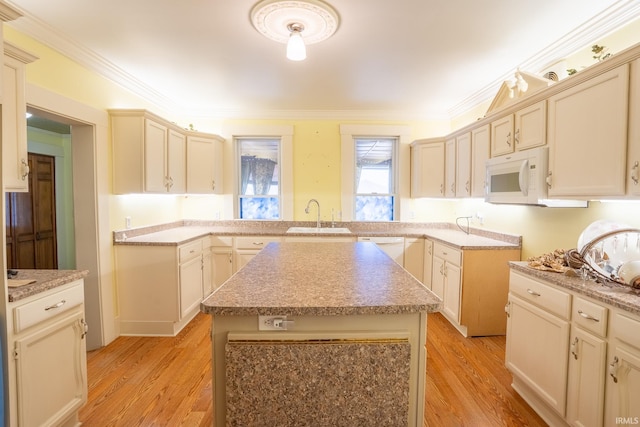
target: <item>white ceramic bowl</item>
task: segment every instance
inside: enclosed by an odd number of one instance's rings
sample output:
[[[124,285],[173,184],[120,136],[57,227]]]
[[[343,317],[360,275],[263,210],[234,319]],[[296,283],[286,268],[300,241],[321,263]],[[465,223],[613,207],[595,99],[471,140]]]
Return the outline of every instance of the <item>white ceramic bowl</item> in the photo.
[[[640,287],[640,260],[635,260],[633,261],[629,261],[621,265],[618,271],[618,276],[626,283],[634,287]]]

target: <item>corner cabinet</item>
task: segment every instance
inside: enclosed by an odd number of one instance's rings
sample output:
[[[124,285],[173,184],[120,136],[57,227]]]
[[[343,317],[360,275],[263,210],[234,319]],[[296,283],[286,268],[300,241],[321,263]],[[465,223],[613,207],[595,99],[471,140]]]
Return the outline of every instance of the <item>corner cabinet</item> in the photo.
[[[10,304],[13,314],[13,349],[12,354],[15,365],[15,382],[10,382],[9,389],[17,397],[17,413],[10,412],[10,425],[39,426],[45,425],[66,426],[79,425],[77,412],[87,400],[86,336],[87,326],[84,319],[84,287],[83,280],[78,280],[54,290],[47,291],[25,300]]]
[[[203,135],[191,134],[187,136],[187,155],[186,159],[187,171],[187,193],[196,194],[221,194],[223,189],[222,180],[223,175],[222,171],[223,159],[223,138],[210,135]]]
[[[25,81],[26,65],[36,60],[36,57],[10,44],[4,42],[4,64],[2,74],[2,169],[4,185],[4,190],[8,192],[28,192],[29,174],[27,139],[26,107],[25,92]]]
[[[434,197],[444,197],[445,193],[445,142],[441,139],[434,140],[422,140],[414,141],[411,145],[411,198]]]
[[[549,153],[548,197],[583,198],[624,196],[626,191],[627,135],[629,88],[629,64],[624,64],[565,90],[549,98],[549,122],[548,131]]]

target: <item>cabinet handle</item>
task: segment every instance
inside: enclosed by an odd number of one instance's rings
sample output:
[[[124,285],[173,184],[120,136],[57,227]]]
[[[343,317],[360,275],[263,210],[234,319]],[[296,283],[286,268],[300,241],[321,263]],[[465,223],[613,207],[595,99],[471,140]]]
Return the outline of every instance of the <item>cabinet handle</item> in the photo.
[[[505,312],[507,317],[509,318],[510,316],[510,301],[508,301],[505,306],[504,309]]]
[[[229,263],[232,263],[232,252],[230,252],[229,251],[228,256]]]
[[[451,192],[454,193],[455,193],[455,183],[454,181],[451,185]]]
[[[511,132],[509,132],[506,137],[506,142],[509,147],[511,147]]]
[[[215,180],[212,180],[212,190],[215,190],[216,186],[216,184]]]
[[[24,181],[26,179],[30,172],[30,168],[27,161],[25,159],[21,159],[22,171],[21,179]]]
[[[440,188],[440,194],[444,194],[444,184],[441,183]]]
[[[552,186],[552,171],[550,171],[549,170],[548,175],[546,178],[546,183],[548,188],[551,188]]]
[[[66,304],[66,300],[61,300],[61,301],[55,304],[45,307],[45,311],[46,311],[59,308]]]
[[[578,314],[582,317],[588,320],[590,320],[598,322],[601,321],[597,318],[592,316],[587,313],[583,312],[582,310],[578,310]]]
[[[443,273],[444,277],[447,277],[447,270],[446,263],[443,269],[444,271]]]
[[[618,382],[617,373],[619,360],[617,356],[614,356],[612,363],[609,364],[609,374],[613,380],[614,384]]]
[[[633,168],[632,166],[632,171],[631,178],[634,183],[634,185],[638,185],[639,183],[640,175],[639,166],[639,162],[637,161],[635,161]]]
[[[527,289],[527,293],[528,293],[533,296],[536,296],[537,297],[542,295],[538,293],[537,292],[530,289]]]
[[[82,330],[81,339],[84,339],[86,336],[89,329],[87,324],[84,319],[81,319],[80,322],[82,326]]]
[[[252,244],[257,246],[261,246],[265,243],[263,242],[254,242]]]
[[[465,186],[466,193],[467,192],[471,191],[470,190],[470,184],[469,180],[467,180]]]
[[[571,353],[574,357],[575,360],[579,359],[578,358],[577,349],[577,345],[579,341],[577,336],[576,336],[571,344]]]

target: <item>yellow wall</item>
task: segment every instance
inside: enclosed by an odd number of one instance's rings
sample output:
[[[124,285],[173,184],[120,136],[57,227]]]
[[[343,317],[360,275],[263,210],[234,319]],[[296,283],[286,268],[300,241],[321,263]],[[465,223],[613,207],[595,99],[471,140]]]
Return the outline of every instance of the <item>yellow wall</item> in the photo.
[[[413,200],[407,204],[411,212],[408,216],[412,221],[441,221],[454,222],[457,216],[472,215],[480,211],[484,216],[484,228],[523,235],[523,258],[560,248],[573,248],[581,231],[591,222],[603,218],[621,221],[640,228],[640,203],[604,203],[594,202],[586,209],[560,209],[512,206],[497,206],[474,200],[451,201]],[[219,133],[228,125],[247,124],[285,124],[294,126],[294,220],[311,220],[303,211],[308,198],[317,198],[324,208],[323,219],[330,219],[330,209],[340,210],[340,142],[339,125],[354,122],[337,120],[222,121],[201,119],[201,123],[195,123],[198,130]],[[38,61],[28,66],[27,81],[99,109],[120,108],[146,108],[168,119],[181,123],[190,123],[178,114],[159,111],[146,101],[41,44],[5,26],[5,39],[40,57]],[[233,202],[231,196],[189,196],[115,195],[110,197],[110,222],[113,229],[124,229],[124,217],[131,216],[133,227],[169,222],[184,218],[202,219],[229,218],[230,206]],[[441,136],[460,126],[466,121],[474,120],[482,109],[482,105],[464,118],[458,118],[450,122],[406,121],[375,121],[367,124],[390,124],[411,126],[413,138]],[[230,183],[224,183],[228,191]]]

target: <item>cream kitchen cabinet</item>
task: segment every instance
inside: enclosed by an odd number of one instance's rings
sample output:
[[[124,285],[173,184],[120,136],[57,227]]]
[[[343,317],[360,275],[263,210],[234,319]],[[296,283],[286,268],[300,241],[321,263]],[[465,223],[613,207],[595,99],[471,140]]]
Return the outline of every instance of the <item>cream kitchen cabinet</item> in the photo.
[[[110,110],[113,153],[113,190],[116,194],[139,193],[184,193],[186,189],[185,185],[186,177],[186,146],[185,137],[181,130],[174,125],[145,110]]]
[[[491,157],[512,153],[516,150],[522,150],[544,145],[546,144],[547,129],[547,107],[546,100],[544,100],[516,111],[514,114],[505,116],[491,122]]]
[[[445,187],[444,196],[448,198],[452,198],[456,196],[456,171],[457,155],[456,138],[450,138],[445,141]]]
[[[235,237],[235,246],[234,250],[235,256],[235,263],[236,271],[241,269],[243,267],[263,248],[270,242],[281,242],[283,238],[276,236],[243,236],[239,237]]]
[[[4,190],[10,192],[28,192],[29,174],[27,143],[26,105],[25,94],[25,81],[26,65],[36,60],[36,57],[4,41],[4,64],[2,74],[2,167]]]
[[[404,238],[404,268],[415,277],[423,283],[424,263],[424,238]]]
[[[640,419],[640,337],[637,333],[640,329],[640,318],[629,313],[615,312],[611,320],[611,330],[610,349],[607,368],[608,370],[606,392],[606,399],[605,426],[611,427],[623,424],[637,424]]]
[[[629,124],[627,162],[627,194],[634,197],[640,197],[640,59],[637,59],[630,64],[630,70],[631,74],[629,92]]]
[[[194,134],[187,135],[187,153],[186,157],[187,171],[187,192],[193,194],[221,194],[223,190],[223,139],[212,135]]]
[[[220,287],[226,280],[232,276],[234,271],[233,256],[233,237],[215,236],[211,236],[210,241],[210,248],[212,268],[212,280],[211,291],[213,291]],[[205,293],[205,297],[209,294]]]
[[[444,197],[445,193],[445,142],[441,139],[415,140],[411,145],[411,198],[434,197]]]
[[[15,381],[9,380],[11,394],[17,396],[17,411],[10,411],[10,425],[29,426],[71,426],[79,424],[77,413],[87,399],[86,336],[87,326],[84,319],[84,285],[82,279],[11,304],[13,328],[11,332],[12,360],[16,370],[10,369],[10,378],[15,371]]]
[[[487,185],[486,178],[486,162],[490,157],[490,125],[487,124],[471,130],[471,197],[482,198],[486,197],[486,189]]]
[[[548,194],[550,198],[558,197],[587,199],[612,197],[624,195],[626,190],[628,101],[629,77],[629,65],[625,64],[567,89],[549,98],[549,117],[548,134],[549,150]]]
[[[455,172],[456,176],[455,181],[455,197],[468,197],[471,195],[472,175],[471,157],[472,153],[471,140],[471,132],[466,132],[456,137],[456,151]]]
[[[142,335],[175,336],[199,311],[199,304],[203,299],[205,290],[210,288],[212,266],[207,265],[209,253],[209,236],[177,246],[171,245],[115,245],[116,278],[119,300],[121,335]]]
[[[508,261],[520,260],[520,249],[473,249],[461,250],[435,240],[433,247],[432,279],[431,290],[444,300],[442,314],[465,336],[502,335],[506,332],[506,322],[503,314],[508,292]]]
[[[434,242],[426,237],[424,240],[424,251],[423,274],[423,283],[427,288],[432,289],[432,282],[433,260],[433,246]]]
[[[566,405],[570,323],[571,294],[511,271],[509,300],[506,308],[508,319],[505,361],[506,366],[514,377],[513,387],[521,394],[526,390],[534,390],[542,401],[551,408],[561,417],[565,417]],[[535,403],[529,402],[537,410]]]

